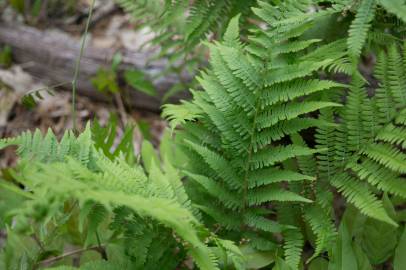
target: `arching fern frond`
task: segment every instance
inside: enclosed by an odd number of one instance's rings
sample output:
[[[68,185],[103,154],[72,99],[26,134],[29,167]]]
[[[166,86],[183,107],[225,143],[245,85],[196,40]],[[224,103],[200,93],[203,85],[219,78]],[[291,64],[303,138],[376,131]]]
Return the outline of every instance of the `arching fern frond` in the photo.
[[[133,232],[131,241],[135,241],[138,245],[136,254],[129,244],[127,247],[128,254],[133,254],[136,269],[146,269],[148,262],[147,258],[154,258],[157,264],[163,253],[154,251],[153,237],[159,230],[161,238],[166,233],[168,240],[161,248],[165,253],[168,249],[168,255],[176,249],[179,244],[188,252],[198,267],[202,269],[217,269],[217,258],[205,242],[215,241],[210,234],[196,218],[195,211],[189,201],[175,169],[169,164],[164,165],[164,171],[152,162],[148,177],[141,167],[128,165],[124,160],[118,158],[111,160],[95,148],[90,128],[88,125],[86,129],[77,139],[71,132],[67,132],[62,141],[58,142],[50,130],[45,137],[38,131],[33,135],[28,132],[19,137],[0,141],[3,148],[9,145],[17,145],[19,154],[21,158],[21,167],[16,179],[29,190],[33,192],[34,198],[30,203],[35,204],[37,200],[43,201],[49,199],[55,209],[61,209],[67,200],[74,200],[85,209],[87,213],[91,213],[89,206],[96,204],[106,211],[115,211],[115,223],[123,226],[112,226],[112,230],[126,230],[125,237],[130,237],[129,233]],[[53,212],[46,212],[45,216],[38,215],[35,208],[26,208],[14,213],[21,217],[28,218],[34,216],[38,222],[43,219],[52,218]],[[103,214],[94,216],[88,224],[92,233],[107,215]],[[123,223],[120,219],[122,214],[135,223]],[[137,225],[143,232],[137,235],[134,230]],[[53,142],[52,147],[46,148],[43,144]],[[173,231],[181,240],[180,244],[177,239],[173,237]],[[237,255],[233,253],[234,260],[238,261]],[[152,223],[156,228],[151,232]],[[227,247],[232,248],[231,241]],[[88,218],[93,215],[85,214]]]

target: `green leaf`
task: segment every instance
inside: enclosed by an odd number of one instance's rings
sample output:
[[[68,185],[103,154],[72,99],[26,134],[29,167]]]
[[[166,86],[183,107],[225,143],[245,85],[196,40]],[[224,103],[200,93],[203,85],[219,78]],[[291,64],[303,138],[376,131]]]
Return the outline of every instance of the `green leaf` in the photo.
[[[156,96],[157,94],[155,87],[150,80],[147,79],[145,74],[142,72],[138,70],[127,70],[126,72],[125,70],[124,78],[127,83],[132,87],[137,90],[142,92],[150,96]]]
[[[184,83],[175,83],[170,89],[166,91],[162,98],[162,103],[166,103],[170,97],[174,96],[175,94],[179,92],[184,91],[187,89],[187,86],[184,85]]]
[[[100,68],[97,72],[95,76],[91,79],[92,84],[98,91],[103,92],[108,92],[115,93],[119,92],[120,89],[117,82],[117,77],[116,73],[112,70],[108,70],[106,69]]]
[[[370,218],[369,217],[365,223],[362,238],[362,247],[372,264],[379,264],[384,262],[392,255],[395,248],[397,244],[397,228],[386,223]]]
[[[10,5],[18,12],[22,14],[23,12],[24,14],[25,6],[25,1],[23,0],[10,0]]]
[[[354,243],[353,245],[353,249],[356,257],[358,266],[358,270],[372,270],[372,267],[367,256],[359,246],[358,244]]]
[[[118,53],[114,54],[112,61],[111,68],[114,72],[116,72],[118,68],[118,67],[122,61],[122,54],[120,52],[116,52]]]
[[[40,15],[42,4],[43,1],[41,0],[35,0],[32,6],[31,11],[31,15],[34,17],[38,17]]]
[[[149,173],[151,172],[151,168],[153,163],[158,164],[160,164],[159,158],[153,146],[149,141],[145,140],[144,140],[142,144],[141,154],[142,160],[144,164],[145,170]]]
[[[149,140],[152,138],[151,131],[150,133],[151,126],[150,128],[150,123],[142,119],[141,119],[137,121],[137,124],[138,128],[142,135],[144,139]]]
[[[272,270],[292,270],[289,266],[282,258],[278,257],[277,259],[276,257],[274,268],[273,266]]]
[[[224,35],[224,39],[226,43],[231,45],[236,43],[236,41],[238,41],[240,33],[239,30],[239,24],[240,14],[231,19],[228,26],[226,31]]]
[[[394,262],[393,261],[394,266],[394,270],[402,270],[405,268],[406,264],[406,226],[405,226],[401,237],[399,241],[399,243],[395,251]]]
[[[357,236],[361,234],[362,233],[365,222],[367,220],[367,216],[361,214],[359,210],[354,206],[352,204],[348,204],[341,221],[341,224],[345,223],[346,226],[351,237]]]
[[[319,257],[311,261],[310,265],[309,266],[308,270],[324,270],[328,269],[328,261],[326,259]]]
[[[40,250],[38,246],[32,238],[17,234],[14,229],[7,228],[7,240],[6,244],[4,248],[5,264],[8,266],[7,269],[32,269],[33,265],[32,266],[33,260]]]
[[[244,256],[246,260],[246,268],[249,269],[259,269],[267,266],[271,264],[275,261],[275,256],[274,252],[270,252],[260,251],[256,250],[249,245],[244,245],[240,247],[240,249]]]
[[[179,145],[175,142],[176,138],[173,138],[169,129],[165,129],[165,130],[161,139],[160,145],[159,147],[160,155],[162,158],[166,158],[170,159],[171,164],[175,166],[176,167],[181,168],[185,167],[188,161],[188,158],[184,153]]]
[[[332,251],[332,256],[331,260],[329,264],[329,270],[357,270],[358,268],[357,260],[352,247],[352,239],[347,227],[345,223],[341,223],[339,230],[339,233],[336,245]]]
[[[0,50],[0,66],[3,66],[7,68],[12,65],[12,53],[11,48],[10,46],[6,46]]]

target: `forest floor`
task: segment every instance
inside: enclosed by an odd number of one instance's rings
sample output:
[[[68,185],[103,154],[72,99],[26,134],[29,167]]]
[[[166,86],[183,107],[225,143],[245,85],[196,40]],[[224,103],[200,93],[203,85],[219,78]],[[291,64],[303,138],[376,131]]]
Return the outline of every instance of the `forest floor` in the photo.
[[[61,136],[66,130],[72,128],[72,95],[69,87],[54,89],[53,95],[43,94],[43,98],[32,108],[27,107],[23,102],[23,98],[28,92],[43,89],[52,88],[46,77],[39,77],[28,72],[26,68],[31,63],[18,63],[14,62],[7,68],[0,66],[0,138],[18,135],[23,131],[39,129],[44,132],[50,127],[57,136]],[[142,138],[147,138],[154,144],[158,144],[167,123],[160,118],[159,113],[138,109],[133,106],[124,108],[117,105],[117,101],[110,94],[97,93],[97,95],[105,95],[105,102],[96,101],[95,99],[84,96],[79,93],[77,100],[77,127],[81,131],[88,121],[96,119],[102,124],[107,123],[111,114],[119,116],[120,127],[118,131],[119,137],[125,125],[133,125],[137,127],[134,133],[134,139],[135,151],[139,151]],[[138,52],[144,49],[140,47],[148,36],[144,33],[137,33],[134,29],[129,15],[124,14],[115,6],[111,0],[98,0],[96,4],[88,39],[92,44],[100,48],[109,48],[117,50],[123,49]],[[39,29],[52,29],[75,38],[79,40],[81,33],[83,33],[86,16],[91,1],[81,0],[77,13],[62,18],[62,19],[44,15],[34,26]],[[13,149],[8,149],[0,153],[0,169],[8,167],[15,163],[15,155]],[[11,9],[7,7],[1,14],[0,21],[23,24],[27,24]]]
[[[46,87],[40,83],[35,81],[30,75],[22,70],[21,67],[16,65],[6,70],[0,68],[0,138],[15,136],[26,130],[31,130],[40,129],[43,133],[50,127],[59,138],[68,129],[72,128],[72,112],[71,102],[72,100],[70,91],[58,91],[39,100],[36,106],[32,108],[27,107],[22,101],[21,90],[33,87],[41,88]],[[156,145],[159,141],[161,136],[166,126],[166,122],[162,120],[158,114],[142,110],[124,111],[119,111],[113,102],[109,103],[95,101],[87,97],[81,96],[77,96],[77,126],[79,130],[82,130],[88,121],[95,119],[102,125],[107,123],[111,114],[119,115],[120,121],[120,127],[118,131],[119,138],[125,125],[132,125],[137,126],[134,133],[134,140],[135,150],[139,151],[142,138],[146,137]],[[0,157],[0,168],[10,167],[15,161],[14,151],[9,148]]]
[[[13,61],[11,65],[6,68],[0,64],[0,138],[15,136],[26,130],[39,129],[44,132],[50,127],[57,136],[61,136],[66,130],[72,128],[72,96],[69,85],[65,89],[58,87],[53,89],[53,95],[40,93],[44,99],[40,99],[34,107],[30,108],[24,104],[23,97],[29,92],[41,89],[53,88],[47,77],[28,73],[27,68],[33,63]],[[135,148],[139,151],[141,140],[145,137],[157,145],[167,123],[160,118],[159,113],[137,108],[133,106],[118,106],[117,101],[112,95],[101,93],[95,93],[104,97],[105,102],[101,102],[88,96],[82,96],[80,90],[77,99],[77,127],[81,131],[88,121],[96,119],[102,124],[107,123],[111,114],[117,115],[120,120],[120,128],[118,134],[122,133],[124,125],[131,125],[137,126],[134,136]],[[102,49],[125,50],[139,53],[146,49],[142,45],[150,36],[143,30],[138,31],[132,23],[129,15],[125,14],[110,0],[97,0],[87,39],[94,46]],[[87,0],[80,0],[75,13],[68,15],[56,16],[47,11],[33,22],[28,18],[24,18],[9,7],[0,11],[0,22],[23,25],[29,25],[41,30],[48,29],[67,35],[79,42],[82,34],[91,2]],[[0,169],[8,167],[15,163],[15,156],[12,148],[0,153]],[[0,49],[6,44],[0,44]]]

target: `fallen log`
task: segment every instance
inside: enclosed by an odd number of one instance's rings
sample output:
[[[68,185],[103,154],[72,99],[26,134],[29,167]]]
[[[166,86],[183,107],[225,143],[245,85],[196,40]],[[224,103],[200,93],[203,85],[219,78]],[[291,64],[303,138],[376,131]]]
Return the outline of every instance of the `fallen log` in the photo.
[[[42,31],[35,28],[22,25],[13,25],[0,22],[0,44],[7,44],[12,48],[13,54],[13,59],[18,63],[23,65],[24,69],[35,77],[39,79],[47,85],[54,85],[70,82],[73,77],[76,61],[79,54],[80,46],[80,40],[67,34],[51,30],[46,30]],[[109,67],[112,59],[117,51],[113,49],[100,48],[87,44],[81,63],[80,72],[77,84],[78,93],[89,97],[99,101],[107,101],[107,96],[95,90],[91,82],[91,78],[96,74],[100,67]],[[158,92],[157,97],[152,97],[141,92],[133,90],[125,95],[130,97],[125,101],[130,105],[136,108],[159,112],[162,98],[166,91],[180,79],[175,76],[167,75],[152,81]],[[126,50],[119,50],[123,57],[119,68],[119,72],[129,69],[136,69],[141,71],[151,78],[162,71],[168,63],[165,59],[149,62],[148,59],[152,56],[153,52],[133,52]],[[179,94],[171,98],[168,102],[175,102],[182,98],[187,98],[187,91],[184,91]],[[187,75],[181,80],[188,80]]]

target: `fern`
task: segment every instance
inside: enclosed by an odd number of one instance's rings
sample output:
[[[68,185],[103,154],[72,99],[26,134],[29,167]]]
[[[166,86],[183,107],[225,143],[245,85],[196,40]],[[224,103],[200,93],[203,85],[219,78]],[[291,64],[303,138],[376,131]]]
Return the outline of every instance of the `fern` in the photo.
[[[295,224],[279,224],[267,218],[267,213],[255,210],[270,205],[311,203],[312,201],[298,193],[292,184],[315,179],[310,175],[296,173],[284,167],[286,161],[311,155],[319,151],[308,147],[289,142],[289,135],[317,125],[330,125],[327,121],[312,118],[307,114],[324,109],[340,105],[333,102],[315,101],[311,98],[323,92],[344,86],[331,81],[318,79],[312,74],[327,67],[336,60],[343,58],[344,54],[339,54],[320,62],[323,46],[317,54],[306,54],[304,50],[315,44],[315,40],[288,43],[290,39],[299,36],[312,26],[312,20],[307,17],[307,21],[287,26],[281,29],[268,24],[265,30],[256,28],[247,43],[242,43],[239,39],[238,17],[231,20],[224,37],[224,41],[210,45],[211,67],[202,73],[198,79],[204,91],[195,91],[193,103],[187,103],[188,107],[195,106],[189,111],[200,111],[198,117],[183,114],[172,105],[164,113],[175,125],[181,123],[184,130],[176,133],[183,138],[190,161],[185,173],[193,182],[193,189],[199,190],[193,198],[203,211],[226,229],[240,233],[243,227],[243,235],[251,235],[254,244],[257,238],[250,233],[271,233],[282,230],[286,237],[284,246],[287,263],[296,270],[301,259],[301,251],[304,240],[300,231],[290,226]],[[266,23],[273,22],[278,10],[274,7],[261,3],[261,8],[254,10]],[[285,8],[302,15],[305,5],[299,7],[292,4]],[[208,142],[198,134],[207,134],[215,139],[215,144]]]
[[[16,179],[28,189],[34,192],[34,198],[30,203],[35,205],[39,201],[49,200],[61,207],[66,200],[76,200],[80,206],[97,203],[95,207],[102,208],[95,212],[96,216],[89,209],[84,215],[92,219],[88,225],[90,232],[94,231],[100,223],[106,216],[101,209],[116,211],[114,223],[119,224],[123,222],[123,209],[127,209],[126,215],[134,216],[134,223],[118,227],[113,225],[112,229],[118,228],[125,229],[125,235],[137,243],[137,248],[134,256],[136,269],[146,267],[148,263],[156,262],[169,263],[162,258],[171,258],[170,249],[174,250],[178,244],[171,234],[172,229],[180,237],[181,241],[198,266],[202,269],[217,269],[216,257],[203,241],[201,234],[211,237],[193,214],[193,210],[180,184],[174,179],[179,177],[171,166],[166,163],[166,174],[153,163],[148,177],[140,167],[132,167],[123,160],[119,159],[110,160],[95,148],[89,126],[77,139],[71,132],[67,132],[59,144],[50,130],[44,138],[38,131],[33,134],[25,133],[19,137],[12,139],[1,140],[1,146],[18,145],[18,152],[21,158],[21,169]],[[18,216],[25,217],[36,216],[38,222],[48,216],[52,217],[52,212],[45,212],[45,217],[36,213],[39,209],[20,209]],[[165,229],[168,240],[164,247],[154,245],[153,238],[164,236]],[[127,251],[130,255],[135,250],[127,245]],[[138,234],[133,230],[140,226],[142,233]],[[150,224],[154,224],[156,228],[151,230]]]
[[[0,149],[15,144],[21,160],[17,171],[12,175],[25,190],[6,184],[7,189],[26,195],[26,201],[9,212],[6,222],[13,218],[13,225],[8,231],[31,235],[30,228],[41,228],[41,232],[60,224],[79,227],[79,236],[74,236],[77,245],[87,248],[104,243],[114,250],[114,263],[105,263],[106,268],[121,267],[131,269],[176,269],[192,260],[201,269],[235,268],[240,269],[265,267],[273,263],[275,269],[300,269],[323,265],[328,254],[328,268],[370,268],[369,263],[381,263],[381,258],[375,258],[372,243],[382,229],[391,232],[391,245],[395,247],[404,217],[401,208],[406,198],[406,47],[398,48],[405,34],[405,2],[396,0],[343,0],[321,1],[317,0],[253,1],[164,1],[117,0],[121,6],[157,34],[152,42],[161,46],[160,56],[168,55],[171,68],[180,69],[199,54],[201,41],[207,38],[212,41],[205,44],[210,52],[209,66],[197,76],[195,90],[191,90],[193,99],[177,105],[164,105],[163,116],[169,120],[178,149],[187,160],[177,161],[175,156],[164,152],[159,157],[150,143],[144,141],[140,159],[134,156],[131,127],[125,130],[121,140],[116,140],[117,122],[112,118],[107,128],[102,128],[97,122],[78,137],[68,131],[59,142],[50,130],[44,137],[40,132],[22,134],[18,137],[0,140]],[[357,65],[363,52],[375,52],[377,59],[373,75],[378,82],[376,89],[362,74]],[[36,257],[27,252],[18,261],[21,265],[24,260],[34,265],[47,254],[40,253]],[[96,261],[81,267],[87,269],[103,267]],[[346,213],[341,219],[341,200],[345,200]],[[344,30],[331,32],[331,24]],[[350,81],[349,85],[336,82],[335,77],[340,81]],[[72,205],[75,212],[66,211]],[[312,253],[305,250],[312,245]]]

